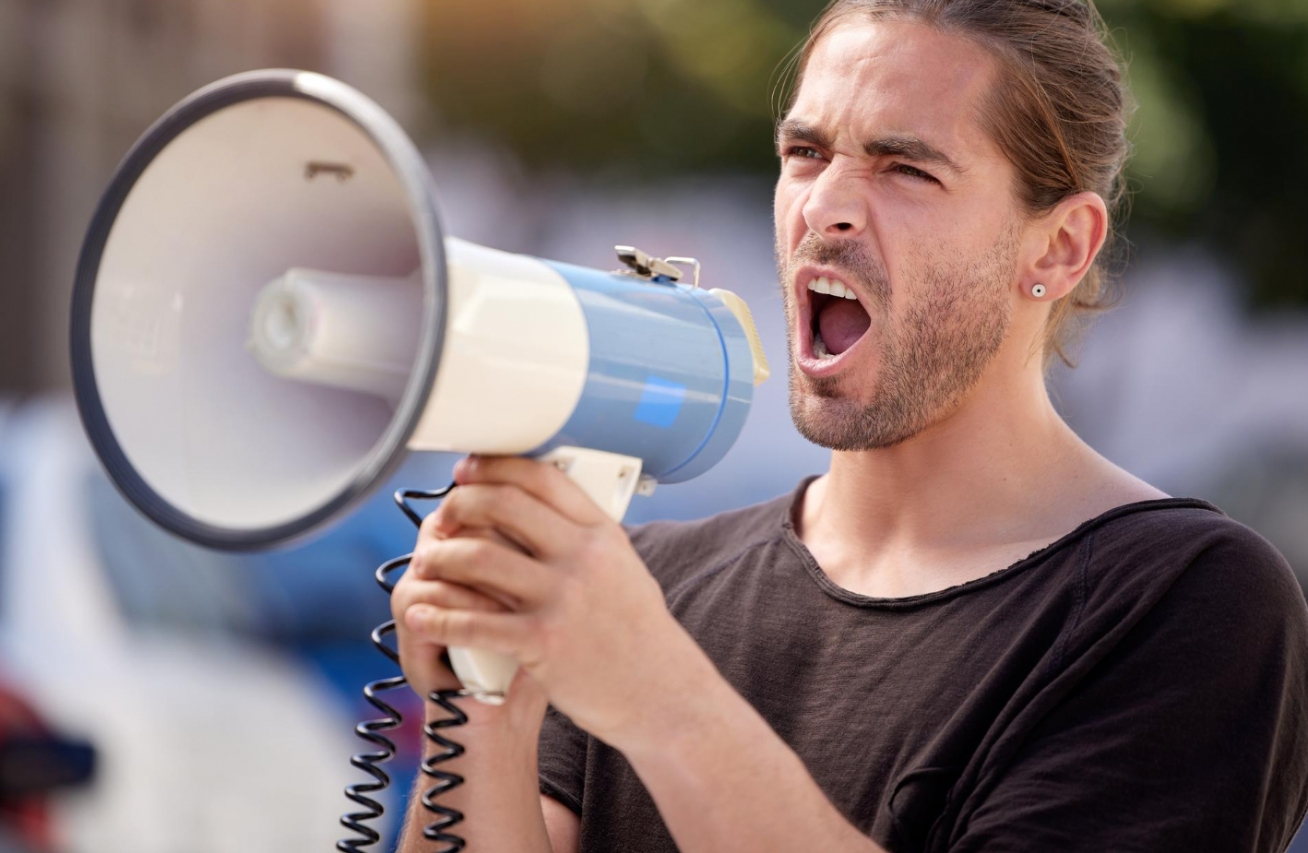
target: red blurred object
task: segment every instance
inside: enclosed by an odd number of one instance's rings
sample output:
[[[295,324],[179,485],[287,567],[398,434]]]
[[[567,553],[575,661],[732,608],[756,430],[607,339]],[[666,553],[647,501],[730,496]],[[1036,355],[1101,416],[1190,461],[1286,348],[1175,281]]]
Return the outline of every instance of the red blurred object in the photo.
[[[54,853],[56,841],[49,810],[48,793],[53,789],[80,784],[90,780],[93,764],[93,752],[88,745],[58,737],[45,724],[31,705],[8,686],[0,682],[0,832],[36,853]]]

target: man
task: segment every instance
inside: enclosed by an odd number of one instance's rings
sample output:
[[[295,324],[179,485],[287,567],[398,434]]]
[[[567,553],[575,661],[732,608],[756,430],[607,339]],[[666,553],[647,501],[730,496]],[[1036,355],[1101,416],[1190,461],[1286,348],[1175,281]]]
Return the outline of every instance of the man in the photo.
[[[461,486],[424,525],[414,563],[393,596],[405,672],[419,694],[456,684],[438,659],[446,644],[511,653],[524,665],[504,707],[466,705],[465,756],[441,766],[468,778],[440,801],[468,815],[458,829],[474,851],[718,851],[1283,850],[1308,805],[1308,611],[1286,564],[1263,540],[1200,501],[1171,499],[1099,457],[1063,424],[1045,393],[1045,361],[1061,353],[1068,321],[1100,302],[1102,253],[1125,158],[1126,94],[1092,6],[1075,0],[837,0],[818,23],[800,58],[796,94],[778,129],[777,250],[790,327],[792,414],[802,434],[833,451],[830,471],[783,499],[692,524],[652,524],[627,535],[554,469],[522,459],[466,459],[455,472]],[[427,814],[415,805],[403,849],[420,851]]]

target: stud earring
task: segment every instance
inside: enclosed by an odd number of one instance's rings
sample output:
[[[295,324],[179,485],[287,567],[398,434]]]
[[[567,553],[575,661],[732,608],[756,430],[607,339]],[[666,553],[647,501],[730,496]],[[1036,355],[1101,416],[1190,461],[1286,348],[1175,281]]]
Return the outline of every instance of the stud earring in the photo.
[[[1032,296],[1037,299],[1041,299],[1045,296],[1047,291],[1045,286],[1042,284],[1037,284],[1032,287],[1031,292]]]

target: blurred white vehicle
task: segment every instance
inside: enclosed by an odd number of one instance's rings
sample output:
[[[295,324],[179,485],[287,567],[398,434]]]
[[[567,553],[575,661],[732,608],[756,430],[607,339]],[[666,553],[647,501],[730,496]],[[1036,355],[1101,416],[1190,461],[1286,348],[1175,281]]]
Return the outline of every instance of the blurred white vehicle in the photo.
[[[74,851],[150,853],[329,850],[344,833],[337,820],[348,805],[341,788],[356,778],[346,758],[358,749],[349,710],[313,672],[287,654],[231,633],[146,628],[130,619],[106,571],[103,538],[128,525],[108,526],[93,497],[113,494],[88,447],[72,404],[60,398],[0,413],[0,666],[43,710],[52,724],[92,741],[98,753],[97,777],[89,792],[63,802],[56,816],[60,831]],[[175,587],[200,595],[221,594],[220,556],[207,568],[199,550],[177,551],[188,564],[175,565]]]

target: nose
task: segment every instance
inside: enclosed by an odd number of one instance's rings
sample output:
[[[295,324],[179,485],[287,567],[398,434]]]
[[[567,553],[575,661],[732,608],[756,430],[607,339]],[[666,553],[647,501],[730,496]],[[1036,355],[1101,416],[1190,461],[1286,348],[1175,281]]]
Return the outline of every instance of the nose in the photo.
[[[858,191],[858,182],[844,172],[837,164],[833,163],[818,177],[803,208],[803,215],[809,230],[825,238],[840,237],[848,238],[859,234],[867,227],[868,211],[866,201]]]

